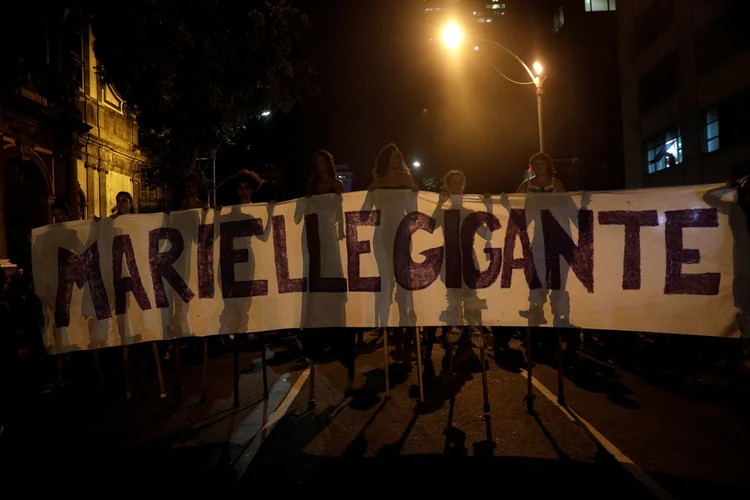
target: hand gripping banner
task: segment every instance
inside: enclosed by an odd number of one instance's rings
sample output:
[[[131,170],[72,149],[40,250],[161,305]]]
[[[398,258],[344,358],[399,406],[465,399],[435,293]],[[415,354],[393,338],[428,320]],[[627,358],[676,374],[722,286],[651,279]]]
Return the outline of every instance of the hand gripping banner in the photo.
[[[460,325],[569,327],[730,337],[740,335],[746,312],[749,250],[745,215],[733,200],[734,192],[719,185],[607,192],[505,195],[484,199],[474,194],[444,199],[433,193],[391,190],[315,196],[272,205],[261,204],[226,207],[219,211],[190,210],[163,214],[126,215],[111,219],[77,221],[37,228],[32,236],[34,286],[41,305],[44,341],[50,353],[184,337],[303,328]]]

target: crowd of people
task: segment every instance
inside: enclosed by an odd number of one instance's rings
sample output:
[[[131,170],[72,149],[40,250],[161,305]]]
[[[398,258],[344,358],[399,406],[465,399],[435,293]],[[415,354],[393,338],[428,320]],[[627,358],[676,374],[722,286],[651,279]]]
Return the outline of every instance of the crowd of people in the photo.
[[[9,279],[0,272],[0,373],[4,392],[0,397],[7,402],[15,393],[13,371],[26,357],[38,364],[36,389],[47,392],[63,381],[65,367],[64,356],[57,356],[55,362],[46,357],[40,334],[41,326],[35,308],[40,308],[33,289],[33,282],[28,271],[19,267]],[[462,324],[450,325],[446,328],[428,327],[423,329],[423,346],[427,355],[438,341],[457,347],[459,354],[473,352],[472,347],[483,345],[485,330],[480,320],[472,321],[470,308],[463,306],[474,298],[471,290],[458,290],[460,296],[449,299],[449,307],[459,307],[458,316],[463,318]],[[323,331],[303,331],[303,355],[312,363],[316,363],[327,349],[331,349],[353,377],[356,345],[362,343],[362,329],[336,328]],[[387,144],[376,157],[368,191],[391,189],[420,190],[396,144]],[[310,168],[305,196],[328,194],[342,195],[344,186],[338,177],[333,156],[328,151],[319,151],[314,154]],[[528,165],[530,177],[519,186],[518,193],[557,193],[566,191],[564,185],[557,177],[552,159],[543,152],[532,155]],[[243,170],[236,175],[236,194],[240,204],[264,202],[272,204],[276,202],[263,179],[255,172]],[[184,179],[182,197],[176,207],[180,209],[212,209],[200,197],[203,187],[199,177],[191,174]],[[397,328],[390,331],[396,351],[393,355],[401,361],[408,361],[414,357],[414,329]],[[467,179],[462,170],[451,170],[444,175],[440,200],[443,204],[451,195],[464,195]],[[119,192],[110,217],[136,213],[136,206],[130,192]],[[490,330],[494,339],[494,350],[508,351],[511,338],[517,334],[516,329],[499,327]],[[77,218],[65,200],[59,199],[51,206],[54,223],[63,223]],[[613,334],[607,338],[616,340],[607,357],[614,357],[613,351],[631,351],[637,334]],[[680,357],[686,357],[678,365],[686,367],[684,360],[692,355],[689,347],[686,352],[684,339],[679,340]],[[584,336],[576,331],[566,337],[571,350]],[[163,353],[156,356],[169,358],[173,345],[168,342]],[[555,336],[538,336],[540,343]],[[101,379],[98,357],[94,354],[97,369]],[[438,339],[440,329],[444,334]],[[127,352],[123,358],[127,364]]]

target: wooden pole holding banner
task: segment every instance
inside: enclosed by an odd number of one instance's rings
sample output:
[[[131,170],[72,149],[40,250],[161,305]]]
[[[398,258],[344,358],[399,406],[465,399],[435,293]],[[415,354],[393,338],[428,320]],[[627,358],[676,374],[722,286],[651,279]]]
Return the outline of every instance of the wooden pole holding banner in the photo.
[[[482,341],[480,349],[480,359],[482,366],[483,399],[483,410],[486,415],[490,412],[490,408],[488,386],[488,380],[486,362],[486,346],[484,336],[484,332],[480,330],[480,334],[482,335]]]
[[[559,329],[557,335],[558,359],[557,367],[558,389],[558,394],[557,401],[561,406],[565,406],[564,381],[564,365],[562,343],[562,335]]]
[[[98,384],[100,388],[104,388],[104,380],[100,362],[97,349],[91,351],[94,364],[97,374]]]
[[[533,403],[535,396],[533,393],[532,372],[533,363],[532,360],[532,341],[531,328],[527,326],[526,333],[526,344],[527,368],[527,393],[524,399],[526,401],[528,413],[533,414],[534,412]]]
[[[315,392],[315,360],[311,358],[310,363],[310,388],[308,404],[308,409],[312,410],[316,407]]]
[[[422,363],[421,340],[422,327],[416,327],[415,330],[416,341],[417,359],[417,373],[419,392],[419,402],[424,404],[424,391],[423,384]]]
[[[161,360],[157,343],[153,341],[152,346],[155,362],[157,374],[160,390],[160,398],[163,399],[167,397],[161,364]]]
[[[453,343],[449,341],[450,329],[449,333],[445,335],[446,341],[446,355],[450,358],[448,359],[449,367],[450,389],[451,399],[455,398],[456,391],[455,390],[455,379],[454,364],[453,347]]]
[[[175,386],[174,390],[175,398],[175,403],[178,404],[181,402],[181,384],[182,366],[181,359],[182,343],[180,338],[175,339],[173,344],[175,349],[174,358],[175,372]]]
[[[262,368],[263,384],[263,399],[268,401],[269,397],[268,389],[267,372],[266,347],[265,338],[265,333],[260,333],[261,341]]]
[[[384,349],[384,359],[385,389],[385,397],[390,399],[390,389],[389,366],[388,341],[388,328],[383,328]]]
[[[202,383],[201,402],[206,402],[207,398],[207,376],[208,354],[208,343],[207,338],[203,337],[203,358]]]
[[[125,397],[126,401],[131,399],[130,383],[129,363],[128,348],[126,345],[123,349],[123,373],[124,377]]]
[[[235,335],[233,339],[233,352],[234,368],[233,373],[233,389],[234,395],[233,408],[239,408],[240,404],[239,391],[239,336]]]

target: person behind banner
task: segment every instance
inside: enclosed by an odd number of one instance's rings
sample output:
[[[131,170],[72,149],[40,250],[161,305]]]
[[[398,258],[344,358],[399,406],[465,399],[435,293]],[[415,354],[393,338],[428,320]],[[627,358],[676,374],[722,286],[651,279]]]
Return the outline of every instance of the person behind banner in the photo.
[[[52,214],[54,223],[62,223],[67,222],[71,220],[71,210],[68,204],[61,198],[57,198],[52,204],[51,209]]]
[[[237,173],[237,193],[240,205],[255,203],[266,202],[270,204],[276,204],[276,200],[263,198],[270,198],[266,184],[256,172],[245,169]],[[217,210],[222,207],[217,206]]]
[[[354,363],[354,334],[359,332],[355,329],[349,329],[345,327],[326,329],[304,329],[302,337],[303,355],[314,362],[318,362],[326,348],[330,346],[344,367],[353,373]],[[338,179],[333,155],[329,152],[324,150],[319,150],[313,155],[307,185],[306,198],[318,195],[335,194],[340,197],[344,191],[344,184]],[[312,309],[323,307],[333,310],[339,309],[342,319],[345,311],[345,304],[339,294],[327,294],[317,297],[309,297],[308,307]],[[325,211],[331,216],[325,216],[320,219],[321,223],[334,227],[320,228],[321,237],[335,238],[338,233],[336,229],[337,219],[342,223],[343,213],[336,216],[331,212]],[[330,271],[343,275],[343,270],[339,269]],[[337,205],[340,213],[341,198],[338,198]],[[335,244],[338,245],[338,239],[334,239]],[[340,265],[338,258],[334,261]],[[323,200],[319,203],[328,203]]]
[[[184,185],[183,196],[181,201],[180,210],[196,209],[199,208],[206,211],[210,208],[208,204],[198,199],[198,195],[202,184],[201,180],[198,175],[191,173],[185,178]]]
[[[308,182],[307,197],[320,194],[336,194],[341,195],[344,191],[344,184],[338,178],[333,156],[328,151],[320,150],[314,154],[312,168],[311,168]]]
[[[112,214],[110,217],[114,219],[121,215],[130,214],[135,214],[136,212],[132,195],[128,192],[122,191],[117,193],[116,198],[116,205],[111,209]]]
[[[373,180],[371,184],[368,188],[368,191],[373,191],[377,189],[410,189],[415,192],[420,191],[413,178],[401,152],[395,144],[391,143],[383,148],[378,154],[373,171]]]
[[[517,193],[543,193],[566,192],[565,188],[562,182],[556,178],[556,172],[553,161],[550,156],[544,153],[535,153],[529,161],[528,171],[534,175],[531,178],[524,181],[519,187]]]

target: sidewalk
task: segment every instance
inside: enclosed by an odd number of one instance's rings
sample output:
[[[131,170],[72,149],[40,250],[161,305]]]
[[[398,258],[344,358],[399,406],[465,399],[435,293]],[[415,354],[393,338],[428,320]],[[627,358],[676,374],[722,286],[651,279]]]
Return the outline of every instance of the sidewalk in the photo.
[[[5,476],[28,485],[35,492],[59,491],[63,488],[103,488],[129,494],[161,493],[194,495],[198,493],[209,493],[224,480],[225,466],[234,453],[247,447],[254,436],[249,427],[243,427],[244,435],[236,432],[242,423],[270,415],[282,399],[277,392],[295,380],[298,372],[291,363],[292,350],[271,347],[268,352],[268,384],[272,394],[264,403],[260,351],[240,351],[240,408],[233,410],[233,358],[231,352],[216,352],[209,359],[207,401],[201,404],[202,364],[195,363],[182,368],[182,401],[178,404],[174,401],[175,373],[169,361],[163,361],[168,399],[160,399],[157,380],[154,376],[144,379],[132,375],[131,400],[125,400],[122,383],[116,376],[121,372],[121,349],[100,351],[107,384],[104,391],[97,391],[95,377],[79,380],[54,393],[33,398],[20,409],[14,424],[9,425],[0,442],[0,468]]]

